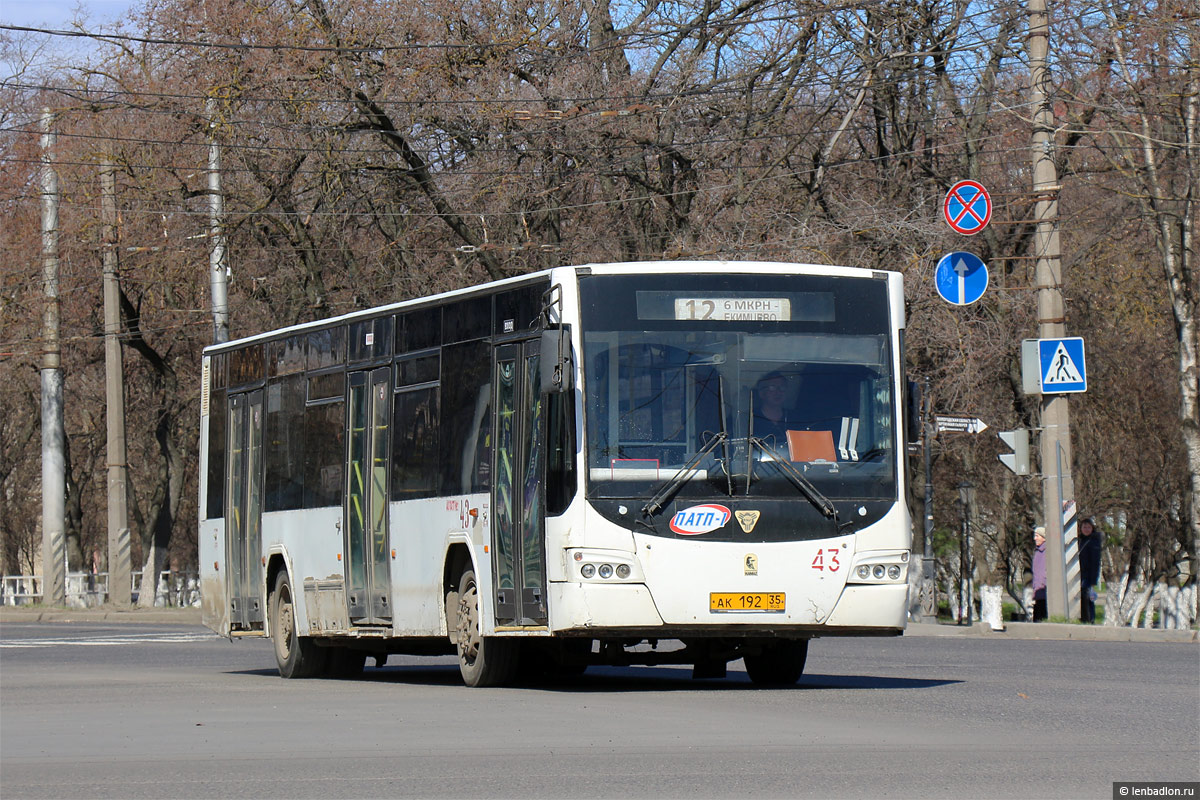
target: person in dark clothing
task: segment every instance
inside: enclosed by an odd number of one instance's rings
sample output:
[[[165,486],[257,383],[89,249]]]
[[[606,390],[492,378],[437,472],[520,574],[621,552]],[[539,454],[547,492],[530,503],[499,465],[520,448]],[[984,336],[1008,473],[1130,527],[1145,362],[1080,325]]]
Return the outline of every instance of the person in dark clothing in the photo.
[[[772,447],[786,453],[788,448],[786,432],[791,425],[790,415],[785,406],[787,395],[787,379],[780,372],[772,372],[761,379],[755,387],[753,435],[765,441]]]
[[[1035,548],[1032,558],[1033,618],[1034,622],[1044,621],[1047,617],[1047,596],[1046,591],[1047,581],[1046,548],[1045,527],[1039,526],[1034,529],[1034,538]]]
[[[1095,602],[1097,595],[1096,590],[1099,580],[1102,545],[1102,534],[1096,529],[1092,518],[1086,518],[1079,523],[1078,546],[1081,587],[1081,621],[1085,623],[1095,623]]]

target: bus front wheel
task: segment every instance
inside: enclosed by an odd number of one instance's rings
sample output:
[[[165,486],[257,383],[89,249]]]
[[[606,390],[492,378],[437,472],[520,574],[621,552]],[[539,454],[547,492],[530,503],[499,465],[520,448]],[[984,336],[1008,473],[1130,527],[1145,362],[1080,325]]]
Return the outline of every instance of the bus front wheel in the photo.
[[[478,587],[473,570],[466,570],[459,579],[457,608],[454,629],[459,665],[464,682],[470,687],[495,686],[509,682],[515,675],[518,663],[518,641],[484,636],[480,633],[482,629]]]
[[[767,686],[785,686],[795,684],[803,673],[807,657],[809,640],[805,639],[778,639],[763,641],[757,652],[747,653],[743,658],[747,674],[754,684]]]
[[[294,594],[288,573],[282,569],[277,578],[271,600],[272,641],[280,675],[284,678],[304,678],[317,676],[322,672],[327,655],[326,651],[318,646],[310,637],[299,636],[296,627]]]

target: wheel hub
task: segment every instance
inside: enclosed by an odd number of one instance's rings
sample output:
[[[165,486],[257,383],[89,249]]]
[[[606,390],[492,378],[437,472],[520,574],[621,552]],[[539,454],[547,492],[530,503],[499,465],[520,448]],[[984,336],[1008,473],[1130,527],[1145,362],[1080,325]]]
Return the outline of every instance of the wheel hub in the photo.
[[[465,588],[460,596],[456,627],[459,656],[464,663],[473,664],[478,656],[480,640],[478,617],[477,589],[472,585]]]

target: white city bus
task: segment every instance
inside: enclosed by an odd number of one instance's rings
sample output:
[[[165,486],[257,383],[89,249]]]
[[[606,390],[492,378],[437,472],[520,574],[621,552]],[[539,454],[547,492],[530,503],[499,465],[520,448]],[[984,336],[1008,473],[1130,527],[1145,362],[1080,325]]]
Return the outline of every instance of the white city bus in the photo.
[[[271,637],[283,677],[355,674],[370,656],[382,664],[390,653],[456,654],[467,685],[494,685],[540,670],[581,671],[589,665],[691,664],[697,677],[719,677],[739,658],[755,683],[793,684],[803,672],[809,638],[841,635],[901,635],[906,625],[911,519],[906,506],[902,279],[898,273],[839,267],[747,262],[653,262],[566,267],[287,328],[211,347],[203,355],[199,537],[204,624],[226,637]]]

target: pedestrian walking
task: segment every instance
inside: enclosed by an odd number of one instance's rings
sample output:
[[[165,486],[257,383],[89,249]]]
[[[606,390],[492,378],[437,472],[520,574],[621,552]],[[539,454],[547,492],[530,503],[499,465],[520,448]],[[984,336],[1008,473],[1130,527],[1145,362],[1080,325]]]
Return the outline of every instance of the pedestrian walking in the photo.
[[[1046,590],[1047,584],[1046,545],[1045,530],[1044,526],[1037,526],[1034,530],[1033,536],[1035,547],[1032,558],[1033,618],[1034,622],[1044,621],[1047,617],[1047,597]]]
[[[1095,528],[1094,521],[1090,518],[1085,518],[1079,523],[1078,540],[1079,561],[1081,584],[1081,621],[1089,624],[1095,622],[1095,601],[1097,597],[1096,587],[1099,583],[1100,566],[1102,549],[1102,534]]]

